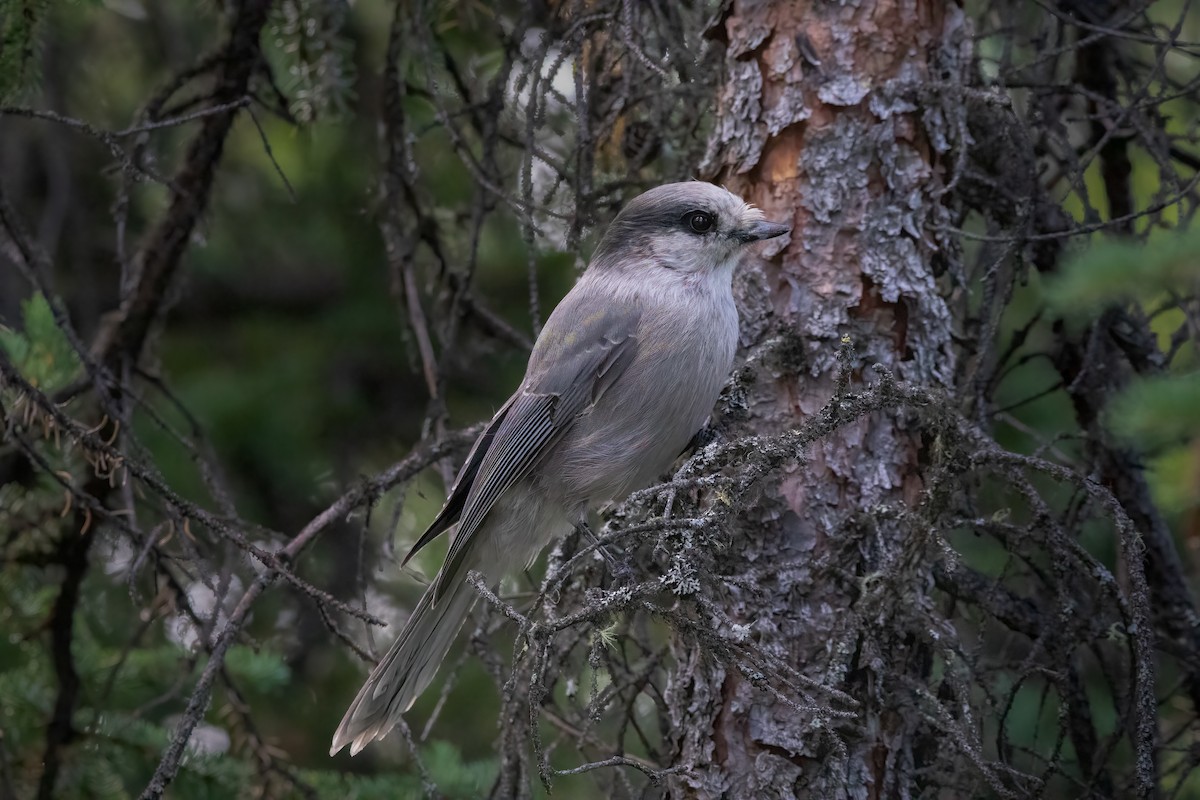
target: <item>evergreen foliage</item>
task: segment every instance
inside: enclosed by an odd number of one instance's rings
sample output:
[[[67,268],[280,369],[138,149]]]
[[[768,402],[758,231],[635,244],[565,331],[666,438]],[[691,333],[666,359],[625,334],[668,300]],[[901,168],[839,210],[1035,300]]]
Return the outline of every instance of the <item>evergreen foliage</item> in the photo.
[[[52,0],[0,0],[0,102],[8,102],[35,85],[39,76],[39,53],[44,20]]]

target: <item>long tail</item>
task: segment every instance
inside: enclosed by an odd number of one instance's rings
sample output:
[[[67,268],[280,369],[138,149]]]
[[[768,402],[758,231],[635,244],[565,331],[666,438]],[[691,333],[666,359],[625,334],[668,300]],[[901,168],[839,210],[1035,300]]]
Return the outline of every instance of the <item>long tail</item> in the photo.
[[[333,737],[330,754],[334,755],[348,743],[354,756],[373,740],[383,738],[432,680],[477,597],[474,588],[463,579],[452,583],[434,607],[432,600],[437,582],[430,585],[417,605],[404,630],[372,672],[346,713]]]

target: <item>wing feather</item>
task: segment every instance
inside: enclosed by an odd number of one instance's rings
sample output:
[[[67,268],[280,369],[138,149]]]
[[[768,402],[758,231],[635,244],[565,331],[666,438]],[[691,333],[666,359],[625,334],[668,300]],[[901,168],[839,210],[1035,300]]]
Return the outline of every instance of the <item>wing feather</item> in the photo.
[[[442,508],[431,524],[408,552],[401,563],[402,567],[408,563],[416,553],[454,525],[459,519],[482,463],[498,430],[511,408],[516,396],[508,400],[494,416],[488,426],[475,442],[456,478]]]
[[[476,529],[503,491],[523,477],[536,462],[537,456],[555,434],[553,411],[559,399],[552,395],[522,395],[513,405],[512,418],[517,424],[502,429],[488,454],[496,456],[491,463],[485,459],[482,469],[486,470],[486,478],[481,481],[461,519],[460,531],[447,557],[447,563],[453,563],[456,551],[469,533]]]
[[[591,346],[578,349],[553,362],[554,375],[549,376],[536,374],[518,391],[481,462],[462,511],[457,531],[438,579],[434,602],[438,600],[459,572],[477,531],[496,502],[509,488],[526,476],[545,454],[550,446],[569,430],[576,417],[598,398],[629,364],[636,350],[636,338],[630,332],[605,330],[603,334],[591,339]],[[536,391],[544,386],[558,391]]]

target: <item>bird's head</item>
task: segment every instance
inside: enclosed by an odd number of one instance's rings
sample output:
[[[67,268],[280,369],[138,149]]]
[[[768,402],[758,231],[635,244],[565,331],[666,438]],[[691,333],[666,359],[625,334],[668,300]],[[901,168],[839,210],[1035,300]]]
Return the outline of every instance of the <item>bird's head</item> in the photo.
[[[605,234],[592,260],[594,266],[603,269],[663,269],[692,274],[731,272],[738,262],[743,248],[749,243],[776,237],[788,232],[790,226],[765,220],[762,212],[722,187],[697,181],[661,185],[636,197],[620,212]]]

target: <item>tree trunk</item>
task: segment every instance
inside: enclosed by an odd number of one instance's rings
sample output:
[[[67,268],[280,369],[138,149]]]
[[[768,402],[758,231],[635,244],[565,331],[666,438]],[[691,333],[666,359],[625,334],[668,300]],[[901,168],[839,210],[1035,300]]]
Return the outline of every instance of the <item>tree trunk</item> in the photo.
[[[955,258],[937,231],[949,223],[937,191],[949,180],[945,154],[958,129],[941,109],[925,107],[930,83],[956,81],[966,65],[968,35],[959,6],[934,0],[766,3],[737,1],[729,9],[718,32],[727,42],[726,77],[706,172],[794,230],[765,254],[768,260],[743,272],[740,290],[744,347],[774,349],[778,357],[758,359],[746,419],[734,424],[734,434],[778,434],[822,408],[836,392],[839,343],[848,335],[858,353],[857,366],[879,364],[898,378],[925,385],[948,385],[954,373],[950,312],[937,287],[935,265]],[[923,498],[917,464],[923,444],[900,413],[879,413],[844,427],[812,448],[805,460],[774,475],[720,564],[727,576],[719,603],[760,641],[810,677],[847,692],[860,702],[857,721],[832,733],[738,675],[677,644],[678,669],[669,691],[676,762],[695,766],[674,779],[670,791],[678,797],[915,797],[921,756],[918,701],[905,675],[924,685],[934,652],[905,610],[927,605],[932,563],[919,558],[913,571],[890,570],[910,543],[900,517]],[[870,588],[866,576],[903,576]],[[873,372],[861,369],[854,378],[871,381]]]

